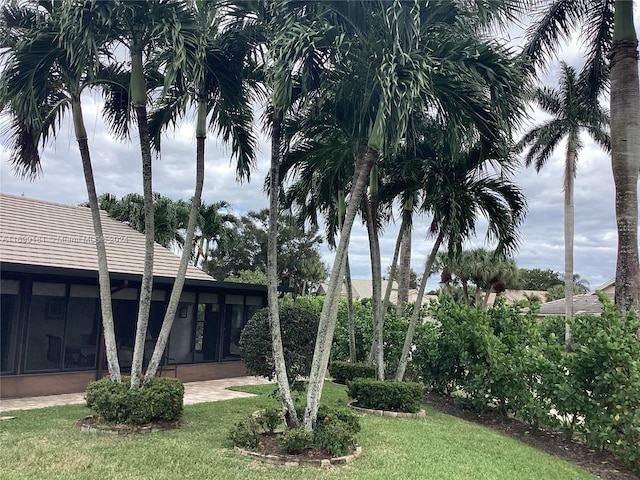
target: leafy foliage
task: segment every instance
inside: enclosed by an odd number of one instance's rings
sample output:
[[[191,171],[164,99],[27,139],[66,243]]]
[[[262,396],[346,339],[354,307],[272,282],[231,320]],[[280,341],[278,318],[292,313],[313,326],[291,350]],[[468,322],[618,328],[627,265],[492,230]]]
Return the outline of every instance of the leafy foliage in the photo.
[[[139,388],[131,388],[127,381],[115,382],[108,378],[104,378],[89,384],[85,394],[87,406],[105,420],[111,422],[140,425],[160,420],[172,420],[180,418],[183,408],[184,385],[177,379],[160,377],[151,380]]]
[[[280,319],[284,354],[289,382],[294,383],[298,377],[306,377],[309,373],[314,349],[319,317],[308,310],[289,305],[283,305],[280,310]],[[249,372],[255,375],[265,376],[270,379],[275,377],[268,309],[264,308],[255,313],[244,328],[240,337],[240,344],[241,354]]]
[[[632,313],[623,319],[604,294],[599,293],[604,310],[601,316],[576,315],[570,324],[574,333],[574,353],[564,353],[562,340],[564,319],[560,317],[546,319],[539,323],[534,319],[535,309],[525,312],[521,305],[509,306],[501,304],[486,311],[457,304],[444,296],[431,310],[435,323],[416,337],[417,347],[414,357],[414,370],[427,387],[437,391],[454,394],[463,406],[479,411],[494,407],[504,414],[512,414],[535,427],[542,426],[562,429],[569,435],[578,437],[592,447],[609,449],[632,469],[640,471],[640,456],[637,447],[640,441],[640,417],[637,407],[640,403],[640,343],[637,336],[640,324]]]
[[[278,273],[280,282],[293,288],[298,293],[304,294],[326,278],[327,272],[319,254],[319,246],[322,241],[315,228],[308,229],[298,223],[292,216],[280,215],[278,221]],[[241,217],[233,232],[234,237],[233,248],[217,249],[211,253],[211,258],[208,263],[207,270],[215,278],[238,277],[243,270],[266,272],[268,228],[268,210],[265,209],[259,212],[251,212]]]
[[[375,378],[376,373],[375,368],[364,363],[352,363],[344,361],[333,361],[329,366],[329,372],[336,383],[345,384],[349,381],[359,378]]]
[[[281,445],[288,454],[300,454],[313,446],[314,433],[312,432],[300,428],[296,429],[288,429],[278,437]]]
[[[413,413],[419,410],[423,400],[423,387],[420,383],[412,382],[380,381],[372,379],[360,379],[362,378],[348,382],[348,393],[350,397],[357,400],[360,406],[365,408],[409,412]]]

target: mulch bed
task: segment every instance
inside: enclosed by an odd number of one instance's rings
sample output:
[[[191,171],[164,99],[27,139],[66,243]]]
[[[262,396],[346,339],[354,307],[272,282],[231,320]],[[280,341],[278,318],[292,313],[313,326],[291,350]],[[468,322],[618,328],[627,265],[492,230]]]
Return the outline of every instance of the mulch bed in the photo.
[[[437,411],[464,419],[492,429],[509,436],[546,453],[562,459],[579,467],[600,478],[607,480],[640,480],[638,476],[631,472],[609,452],[590,449],[583,444],[566,438],[562,433],[543,430],[535,430],[530,426],[520,421],[505,417],[496,411],[489,411],[480,414],[469,410],[465,410],[456,405],[452,397],[429,392],[425,397],[425,403]]]
[[[321,449],[311,448],[299,454],[294,455],[286,452],[281,446],[278,438],[278,434],[274,433],[272,434],[266,433],[261,436],[258,447],[255,450],[261,453],[269,455],[276,455],[290,461],[320,460],[327,459],[331,459],[332,457],[329,453]]]

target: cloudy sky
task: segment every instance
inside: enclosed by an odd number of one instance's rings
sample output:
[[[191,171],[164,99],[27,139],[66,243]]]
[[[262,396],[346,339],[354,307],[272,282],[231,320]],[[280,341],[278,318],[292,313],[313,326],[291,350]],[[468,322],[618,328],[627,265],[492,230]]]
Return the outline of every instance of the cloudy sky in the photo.
[[[610,157],[587,138],[583,138],[584,147],[579,154],[578,170],[575,186],[575,229],[574,270],[594,288],[613,278],[615,274],[617,240],[614,204],[614,190]],[[519,168],[513,176],[528,200],[528,213],[521,231],[521,246],[514,257],[519,267],[549,269],[562,272],[564,267],[563,226],[563,180],[564,146],[560,146],[539,174],[532,168]],[[84,202],[87,196],[77,146],[70,123],[64,122],[56,141],[48,145],[42,155],[43,175],[32,181],[16,177],[8,161],[10,153],[6,147],[7,137],[0,137],[0,191],[24,196],[69,204]],[[98,193],[108,192],[120,196],[132,192],[142,192],[140,153],[135,136],[128,143],[118,142],[111,137],[100,116],[101,104],[88,95],[83,101],[85,117]],[[211,136],[207,142],[206,176],[203,199],[208,203],[226,199],[238,214],[265,208],[269,202],[262,189],[269,162],[269,140],[264,136],[260,137],[257,166],[249,183],[237,184],[229,150]],[[188,199],[193,195],[195,146],[194,130],[185,122],[182,127],[165,138],[161,157],[154,161],[153,190],[173,199]],[[371,278],[366,230],[358,225],[352,234],[350,256],[354,278]],[[413,238],[412,269],[422,273],[425,260],[432,246],[432,240],[425,237],[430,218],[415,219]],[[381,239],[382,269],[390,265],[399,222],[387,226]],[[563,49],[561,59],[579,69],[583,61],[584,47],[578,42],[572,42]],[[545,71],[544,82],[552,86],[557,85],[557,66]],[[481,225],[472,246],[494,247],[484,243],[484,230]],[[333,262],[333,253],[323,248],[323,258],[330,266]],[[530,126],[542,119],[540,114],[532,109]],[[437,288],[437,277],[431,277],[427,288]],[[636,26],[640,26],[640,15],[636,14]],[[512,40],[519,44],[517,34]]]

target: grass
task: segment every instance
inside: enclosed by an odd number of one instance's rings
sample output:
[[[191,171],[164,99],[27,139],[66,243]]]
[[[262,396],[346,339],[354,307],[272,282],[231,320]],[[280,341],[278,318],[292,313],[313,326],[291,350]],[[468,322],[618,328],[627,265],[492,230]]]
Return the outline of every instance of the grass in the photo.
[[[185,407],[182,427],[174,431],[128,436],[81,432],[75,425],[78,420],[91,413],[85,406],[54,407],[10,413],[17,418],[0,422],[0,475],[1,479],[211,479],[215,480],[324,479],[349,479],[362,480],[398,478],[407,479],[498,480],[505,479],[586,480],[594,477],[574,466],[482,427],[427,409],[427,418],[423,420],[364,416],[359,441],[365,454],[352,465],[323,471],[310,467],[278,467],[254,463],[234,452],[226,434],[233,424],[256,409],[278,405],[270,395],[275,388],[271,385],[241,387],[235,389],[257,394],[257,397],[200,404]],[[326,383],[322,402],[344,406],[348,401],[344,386]]]

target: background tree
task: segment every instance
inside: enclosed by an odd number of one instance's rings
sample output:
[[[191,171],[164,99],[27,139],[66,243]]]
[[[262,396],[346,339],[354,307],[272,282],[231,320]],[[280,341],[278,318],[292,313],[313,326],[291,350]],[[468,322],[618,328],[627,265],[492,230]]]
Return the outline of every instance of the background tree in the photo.
[[[579,136],[584,130],[596,142],[608,151],[610,147],[610,139],[608,133],[609,116],[606,112],[592,96],[586,81],[578,76],[572,67],[562,62],[559,88],[553,89],[546,87],[537,88],[534,92],[533,99],[544,112],[552,116],[551,119],[527,132],[517,146],[522,149],[528,148],[525,158],[526,166],[535,163],[536,171],[540,171],[551,156],[556,147],[565,139],[567,143],[565,155],[564,184],[564,248],[565,318],[569,321],[573,314],[573,267],[574,219],[574,182],[576,174],[578,154],[582,146]],[[569,323],[566,323],[565,347],[570,350],[572,341]]]
[[[549,269],[545,269],[535,268],[533,269],[519,268],[520,288],[524,290],[535,290],[546,291],[551,287],[557,285],[561,285],[564,283],[562,280],[559,272]]]

